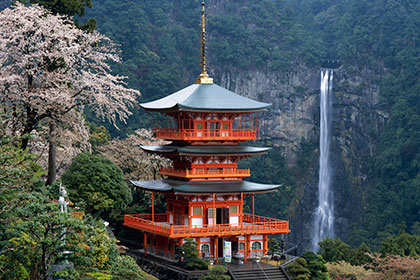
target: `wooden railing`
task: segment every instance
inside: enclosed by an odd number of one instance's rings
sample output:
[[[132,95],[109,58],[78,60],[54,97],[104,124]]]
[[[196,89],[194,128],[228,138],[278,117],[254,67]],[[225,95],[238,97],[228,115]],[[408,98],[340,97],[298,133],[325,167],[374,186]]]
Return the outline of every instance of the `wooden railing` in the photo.
[[[152,214],[131,214],[129,215],[124,215],[124,226],[144,231],[156,233],[159,233],[170,236],[169,235],[171,231],[171,227],[168,222],[168,214],[159,214],[155,215],[155,221],[152,221]]]
[[[164,128],[154,128],[153,130],[156,138],[171,140],[229,140],[236,141],[257,140],[257,128],[245,129],[232,129],[228,130],[218,129],[204,129],[200,130],[190,129]]]
[[[205,169],[201,170],[197,169],[188,170],[190,169],[185,170],[169,168],[161,168],[160,171],[161,174],[169,176],[173,176],[187,178],[206,178],[229,177],[246,177],[250,176],[250,169],[241,169],[233,168],[218,170]]]
[[[244,214],[243,219],[244,222],[240,224],[228,224],[206,225],[196,225],[192,226],[188,225],[171,225],[168,223],[167,214],[156,214],[154,223],[150,214],[134,215],[125,215],[124,220],[124,225],[129,227],[148,232],[156,233],[173,238],[198,237],[215,236],[215,235],[222,236],[248,234],[271,234],[290,233],[288,221],[281,220],[258,216],[254,216],[254,218],[249,214]]]

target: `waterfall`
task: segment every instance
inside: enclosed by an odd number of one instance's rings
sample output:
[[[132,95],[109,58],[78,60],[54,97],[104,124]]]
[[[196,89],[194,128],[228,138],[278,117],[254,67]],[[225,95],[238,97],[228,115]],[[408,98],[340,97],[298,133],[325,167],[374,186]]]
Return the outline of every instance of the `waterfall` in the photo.
[[[331,181],[330,153],[331,130],[332,116],[332,98],[333,70],[326,70],[321,70],[321,81],[320,90],[321,94],[320,99],[320,147],[319,170],[318,195],[318,206],[315,212],[312,236],[312,249],[315,253],[319,249],[318,242],[321,241],[327,237],[334,238],[334,214],[333,195],[330,189]]]

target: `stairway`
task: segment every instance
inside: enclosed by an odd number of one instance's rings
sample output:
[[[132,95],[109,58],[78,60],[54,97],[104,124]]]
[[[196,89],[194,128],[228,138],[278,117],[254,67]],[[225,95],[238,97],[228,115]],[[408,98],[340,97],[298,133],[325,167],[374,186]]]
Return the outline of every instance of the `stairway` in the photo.
[[[289,278],[283,269],[279,267],[274,267],[270,268],[259,269],[241,270],[230,270],[230,274],[231,274],[233,280],[257,280],[255,279],[262,280],[289,280]]]

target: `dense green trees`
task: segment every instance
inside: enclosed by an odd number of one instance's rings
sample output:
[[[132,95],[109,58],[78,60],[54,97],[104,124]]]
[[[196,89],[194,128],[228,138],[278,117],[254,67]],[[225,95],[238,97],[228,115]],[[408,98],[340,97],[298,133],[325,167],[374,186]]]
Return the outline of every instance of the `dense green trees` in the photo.
[[[67,15],[72,17],[76,15],[80,17],[84,16],[85,12],[85,8],[92,8],[92,0],[33,0],[21,0],[21,2],[34,4],[38,4],[53,12],[54,14],[58,14]],[[76,24],[80,29],[92,31],[96,28],[96,20],[93,18],[89,18],[85,24],[79,25],[78,20],[74,20]]]
[[[54,262],[63,260],[63,252],[68,251],[68,258],[74,264],[74,268],[60,272],[60,275],[69,279],[96,279],[100,276],[104,279],[144,279],[148,278],[140,269],[132,258],[125,256],[119,256],[114,239],[110,238],[102,224],[97,222],[87,214],[75,215],[76,213],[64,213],[60,211],[60,206],[56,201],[58,197],[57,184],[49,187],[43,184],[39,177],[42,173],[38,165],[33,162],[33,156],[12,144],[15,140],[6,135],[0,135],[0,201],[0,279],[47,279],[48,272]]]
[[[309,279],[314,280],[328,280],[329,278],[328,270],[326,266],[325,265],[325,261],[322,257],[322,256],[316,254],[310,251],[304,253],[300,256],[307,262],[307,267],[310,273],[310,275]]]
[[[311,274],[311,273],[307,267],[308,267],[308,265],[305,259],[301,257],[300,257],[296,259],[294,263],[289,266],[287,271],[288,271],[289,276],[293,279],[300,280],[310,280]]]
[[[72,163],[68,169],[63,175],[62,179],[63,183],[69,190],[69,195],[74,202],[86,205],[86,211],[96,216],[104,212],[108,212],[113,209],[124,209],[132,199],[131,191],[123,177],[122,171],[109,160],[101,155],[93,155],[86,153],[82,153],[75,157]]]

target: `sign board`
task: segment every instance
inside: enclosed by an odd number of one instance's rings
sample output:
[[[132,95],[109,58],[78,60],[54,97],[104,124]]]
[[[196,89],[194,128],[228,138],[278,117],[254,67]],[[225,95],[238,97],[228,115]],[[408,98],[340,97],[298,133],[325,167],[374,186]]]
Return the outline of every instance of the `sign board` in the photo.
[[[225,262],[230,263],[231,261],[232,256],[231,255],[231,242],[229,241],[224,241],[224,256]]]

